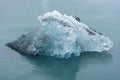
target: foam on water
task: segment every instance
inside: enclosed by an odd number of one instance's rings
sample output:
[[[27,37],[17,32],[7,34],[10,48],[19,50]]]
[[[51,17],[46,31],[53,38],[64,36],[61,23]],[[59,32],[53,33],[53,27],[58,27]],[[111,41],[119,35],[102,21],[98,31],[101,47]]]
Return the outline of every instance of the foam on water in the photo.
[[[108,50],[113,46],[113,42],[107,37],[106,37],[100,33],[97,32],[88,26],[82,23],[83,22],[78,22],[73,16],[69,16],[60,14],[58,11],[52,11],[54,12],[49,12],[39,16],[38,18],[41,24],[42,24],[37,31],[32,32],[25,35],[23,35],[17,39],[17,40],[7,44],[7,46],[8,46],[15,50],[19,52],[31,54],[37,54],[44,55],[53,56],[61,58],[67,58],[72,56],[70,55],[79,56],[81,52],[91,51],[95,51],[99,52],[103,51]]]

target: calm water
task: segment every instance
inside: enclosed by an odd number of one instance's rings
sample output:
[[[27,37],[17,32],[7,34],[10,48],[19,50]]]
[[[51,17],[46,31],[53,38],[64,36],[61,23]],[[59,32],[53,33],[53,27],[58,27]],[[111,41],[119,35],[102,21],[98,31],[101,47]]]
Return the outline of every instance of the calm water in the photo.
[[[118,0],[62,0],[10,0],[0,0],[0,80],[120,80],[120,36],[119,38],[120,30],[120,1]],[[41,56],[32,56],[20,54],[16,52],[5,46],[5,43],[15,40],[17,37],[25,33],[27,33],[36,29],[40,26],[38,19],[37,21],[37,16],[44,13],[50,11],[54,11],[52,10],[57,10],[64,14],[79,16],[81,19],[81,21],[94,28],[98,31],[101,32],[107,36],[108,36],[113,40],[114,44],[113,48],[107,52],[97,53],[82,53],[81,56],[75,58],[65,59],[59,59],[51,57]]]

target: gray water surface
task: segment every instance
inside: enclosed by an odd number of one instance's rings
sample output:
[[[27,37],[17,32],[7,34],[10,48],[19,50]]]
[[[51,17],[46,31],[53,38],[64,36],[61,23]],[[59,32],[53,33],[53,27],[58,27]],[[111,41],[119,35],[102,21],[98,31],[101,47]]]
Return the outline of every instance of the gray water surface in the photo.
[[[120,1],[118,0],[62,0],[11,0],[0,0],[0,80],[120,80],[120,48],[120,36],[119,38],[120,30]],[[41,25],[37,19],[39,15],[49,11],[54,11],[52,10],[57,10],[63,14],[78,16],[80,17],[82,22],[88,25],[107,36],[108,36],[113,40],[114,44],[114,45],[108,52],[104,52],[98,53],[94,52],[82,53],[81,56],[75,58],[65,59],[58,59],[53,57],[41,56],[34,56],[23,54],[16,52],[5,46],[5,43],[10,42],[14,40],[21,35],[35,30]]]

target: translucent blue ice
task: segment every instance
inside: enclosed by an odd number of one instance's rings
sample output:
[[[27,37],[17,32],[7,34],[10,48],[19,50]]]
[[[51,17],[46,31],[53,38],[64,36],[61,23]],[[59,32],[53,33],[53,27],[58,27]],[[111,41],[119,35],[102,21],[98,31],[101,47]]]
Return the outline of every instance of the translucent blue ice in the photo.
[[[79,22],[72,16],[63,15],[61,14],[57,11],[52,11],[54,12],[49,12],[39,16],[38,19],[42,25],[43,26],[40,26],[38,30],[27,34],[25,35],[23,35],[17,39],[17,40],[7,44],[7,46],[11,47],[13,49],[19,52],[30,54],[37,54],[44,55],[53,56],[61,58],[67,58],[72,56],[70,55],[79,56],[81,52],[92,51],[98,51],[96,52],[106,51],[110,49],[113,45],[112,41],[107,37],[106,37],[100,33],[97,32],[81,22]]]

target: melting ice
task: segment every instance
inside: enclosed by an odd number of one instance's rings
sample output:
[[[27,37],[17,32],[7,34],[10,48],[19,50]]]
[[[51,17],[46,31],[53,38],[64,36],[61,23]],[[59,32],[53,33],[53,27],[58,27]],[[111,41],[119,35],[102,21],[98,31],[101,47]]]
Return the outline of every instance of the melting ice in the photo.
[[[96,51],[98,52],[105,51],[109,50],[112,46],[113,44],[111,40],[107,37],[106,37],[100,33],[97,32],[88,26],[83,23],[76,20],[75,17],[66,15],[63,15],[57,11],[52,11],[54,12],[49,12],[39,16],[38,19],[42,25],[43,26],[40,26],[38,30],[27,34],[23,35],[16,40],[12,42],[5,44],[9,47],[21,53],[25,53],[29,54],[40,55],[54,56],[60,58],[68,58],[72,56],[79,56],[81,52],[92,51]]]

